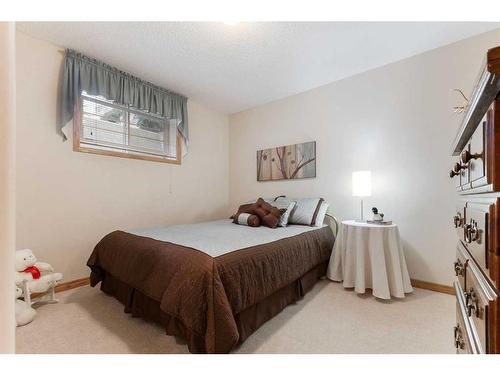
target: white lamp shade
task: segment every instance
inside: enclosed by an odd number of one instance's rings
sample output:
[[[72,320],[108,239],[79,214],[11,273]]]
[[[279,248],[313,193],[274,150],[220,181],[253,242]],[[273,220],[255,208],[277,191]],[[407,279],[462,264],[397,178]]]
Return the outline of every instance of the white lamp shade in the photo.
[[[362,197],[371,196],[372,192],[371,179],[371,171],[353,171],[352,174],[352,196]]]

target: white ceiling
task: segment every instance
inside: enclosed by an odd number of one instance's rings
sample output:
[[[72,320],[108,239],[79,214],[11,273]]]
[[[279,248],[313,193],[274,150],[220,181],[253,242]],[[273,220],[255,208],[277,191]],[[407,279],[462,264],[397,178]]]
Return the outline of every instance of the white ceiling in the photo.
[[[232,26],[221,23],[166,22],[23,22],[16,25],[19,30],[62,47],[69,47],[101,60],[156,84],[180,93],[225,113],[233,113],[316,87],[484,32],[500,27],[500,23],[424,23],[302,22],[243,23]]]

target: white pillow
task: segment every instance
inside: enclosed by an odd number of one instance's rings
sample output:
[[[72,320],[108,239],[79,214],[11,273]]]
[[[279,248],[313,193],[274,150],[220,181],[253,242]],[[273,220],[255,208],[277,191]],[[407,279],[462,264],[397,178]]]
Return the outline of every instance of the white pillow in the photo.
[[[315,226],[318,227],[322,227],[324,223],[324,221],[329,205],[329,204],[324,201],[323,201],[320,207],[316,217]]]
[[[294,207],[288,220],[288,223],[292,224],[307,225],[311,226],[315,225],[317,215],[320,207],[323,200],[322,198],[315,198],[291,199],[279,197],[275,202],[287,202],[296,201],[295,207]]]
[[[296,202],[295,201],[273,200],[265,199],[266,202],[279,209],[286,209],[286,210],[281,216],[278,223],[278,226],[282,227],[286,227],[289,221],[289,218],[292,211],[296,204]]]

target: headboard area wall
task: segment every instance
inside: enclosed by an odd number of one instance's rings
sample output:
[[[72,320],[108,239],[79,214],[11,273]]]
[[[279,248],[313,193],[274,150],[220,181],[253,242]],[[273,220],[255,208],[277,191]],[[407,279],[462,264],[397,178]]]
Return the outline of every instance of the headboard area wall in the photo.
[[[375,206],[385,213],[385,218],[398,223],[411,277],[418,280],[451,285],[454,274],[450,266],[454,258],[455,233],[450,224],[454,213],[455,188],[448,175],[451,158],[446,152],[460,122],[460,116],[452,112],[460,99],[450,89],[459,87],[469,94],[482,62],[478,57],[500,40],[500,30],[495,30],[339,81],[239,113],[230,116],[230,203],[233,209],[241,202],[260,196],[274,196],[284,194],[293,197],[322,197],[332,204],[330,210],[341,220],[358,218],[360,201],[351,196],[351,173],[357,170],[371,170],[373,175],[372,197],[365,199],[365,213]],[[276,146],[302,143],[316,140],[316,178],[259,182],[256,178],[256,151]]]

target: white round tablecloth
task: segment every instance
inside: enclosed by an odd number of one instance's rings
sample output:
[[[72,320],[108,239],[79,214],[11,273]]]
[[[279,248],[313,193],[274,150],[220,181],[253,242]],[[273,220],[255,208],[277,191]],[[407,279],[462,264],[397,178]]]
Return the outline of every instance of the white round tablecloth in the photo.
[[[335,281],[343,281],[343,287],[352,288],[358,293],[365,293],[366,288],[371,288],[374,296],[383,299],[389,299],[393,296],[399,298],[404,298],[405,294],[413,291],[410,280],[401,243],[397,225],[383,225],[369,224],[351,220],[342,222],[334,247],[327,273],[328,278]]]

